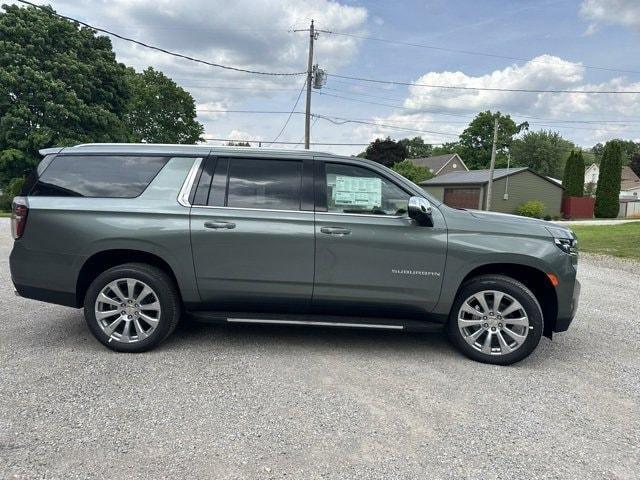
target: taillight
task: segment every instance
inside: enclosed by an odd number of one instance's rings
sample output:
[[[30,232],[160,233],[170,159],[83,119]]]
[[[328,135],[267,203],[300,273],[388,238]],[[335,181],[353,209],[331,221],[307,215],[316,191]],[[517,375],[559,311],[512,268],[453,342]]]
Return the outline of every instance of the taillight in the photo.
[[[12,235],[15,240],[19,239],[25,231],[29,207],[27,197],[15,197],[12,204],[11,227]]]

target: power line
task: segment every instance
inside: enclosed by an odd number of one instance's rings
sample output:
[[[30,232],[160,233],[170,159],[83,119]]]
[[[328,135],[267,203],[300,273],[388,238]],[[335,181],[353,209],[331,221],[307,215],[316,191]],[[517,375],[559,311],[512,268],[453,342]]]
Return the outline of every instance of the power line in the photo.
[[[306,75],[307,72],[267,72],[247,69],[220,64],[204,60],[176,52],[170,51],[163,48],[148,44],[132,38],[124,36],[102,28],[96,27],[87,23],[74,18],[60,14],[48,8],[38,5],[26,0],[16,0],[19,2],[36,8],[46,12],[54,16],[71,21],[96,31],[101,32],[119,39],[133,43],[143,47],[164,53],[179,58],[206,65],[218,68],[251,74],[271,76],[293,76]]]
[[[308,78],[306,78],[302,85],[294,104],[286,120],[279,133],[271,143],[272,144],[279,139],[282,134],[285,130],[294,113],[303,92],[308,81]]]
[[[387,103],[373,102],[366,100],[328,93],[316,92],[317,95],[324,95],[354,102],[363,103],[404,110],[417,114],[422,113],[429,113],[435,115],[447,115],[457,117],[465,118],[471,115],[476,115],[478,111],[467,111],[470,113],[458,113],[458,114],[440,110],[430,110],[422,108],[418,108],[406,107],[402,105],[391,105]],[[549,123],[592,124],[596,125],[608,123],[631,127],[630,123],[640,123],[640,120],[569,120],[553,119],[538,117],[524,113],[518,112],[511,112],[512,115],[534,120],[538,120]],[[342,92],[342,90],[328,89],[335,91]],[[387,97],[378,97],[372,96],[375,98],[389,98]],[[455,122],[447,122],[450,123],[457,123]],[[356,93],[355,95],[361,95]]]
[[[457,53],[503,59],[553,65],[560,65],[558,62],[530,59],[525,58],[470,50],[457,49],[426,44],[408,42],[393,40],[377,37],[345,32],[326,31],[326,33],[335,35],[375,41],[383,43],[394,44],[428,49],[448,52]],[[614,68],[580,64],[583,68],[623,73],[640,74],[640,71],[616,69]]]
[[[536,89],[501,88],[493,87],[478,87],[428,84],[420,83],[385,80],[371,79],[367,78],[334,74],[327,74],[333,77],[371,83],[396,85],[420,87],[444,89],[479,91],[511,92],[520,93],[553,93],[582,94],[640,94],[640,91],[595,90],[572,90],[552,89],[548,90]]]

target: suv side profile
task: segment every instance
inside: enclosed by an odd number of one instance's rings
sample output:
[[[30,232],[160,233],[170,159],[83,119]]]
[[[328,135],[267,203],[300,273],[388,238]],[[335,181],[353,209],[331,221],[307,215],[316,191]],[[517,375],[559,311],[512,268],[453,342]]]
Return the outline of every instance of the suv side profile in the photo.
[[[91,144],[42,150],[43,159],[26,182],[21,196],[14,198],[12,221],[14,244],[10,258],[12,281],[19,296],[83,309],[89,329],[102,344],[118,352],[141,352],[157,346],[172,333],[183,313],[219,322],[333,326],[417,331],[446,330],[453,344],[474,361],[508,365],[526,357],[536,348],[541,336],[566,331],[574,316],[581,286],[577,280],[577,240],[571,231],[548,222],[500,214],[449,208],[397,173],[369,160],[315,152],[205,146],[134,144]]]

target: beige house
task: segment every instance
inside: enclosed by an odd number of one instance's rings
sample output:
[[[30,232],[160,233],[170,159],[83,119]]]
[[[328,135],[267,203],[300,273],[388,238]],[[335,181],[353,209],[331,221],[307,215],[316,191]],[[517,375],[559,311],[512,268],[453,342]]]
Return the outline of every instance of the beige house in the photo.
[[[627,199],[631,197],[636,197],[640,198],[640,177],[637,176],[629,166],[623,166],[621,172],[621,190],[619,195],[621,199]],[[599,176],[599,166],[594,163],[585,169],[585,189],[588,189],[589,184],[592,184],[591,191],[595,192],[595,188],[597,184]]]
[[[530,200],[539,200],[545,205],[545,215],[560,216],[563,187],[553,180],[538,174],[526,167],[495,169],[492,191],[491,210],[504,213],[513,213],[524,203]],[[471,170],[454,172],[435,177],[420,184],[425,191],[451,207],[485,210],[486,204],[487,188],[489,177],[489,170]]]
[[[416,165],[428,168],[434,176],[438,176],[457,171],[467,171],[469,170],[459,155],[454,153],[455,154],[450,154],[428,157],[410,159],[410,161]]]

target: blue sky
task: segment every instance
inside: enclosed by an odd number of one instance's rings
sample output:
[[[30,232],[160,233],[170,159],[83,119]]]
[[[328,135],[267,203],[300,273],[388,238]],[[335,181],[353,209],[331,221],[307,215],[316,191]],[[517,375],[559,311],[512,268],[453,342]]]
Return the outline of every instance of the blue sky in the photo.
[[[313,112],[333,118],[314,121],[312,142],[365,143],[378,136],[406,137],[419,135],[431,143],[455,140],[476,111],[488,109],[512,113],[517,121],[529,120],[533,129],[554,129],[583,147],[618,136],[640,140],[640,95],[537,94],[447,90],[374,84],[334,78],[332,74],[411,82],[497,88],[640,90],[640,0],[426,1],[237,0],[232,3],[220,0],[63,0],[48,2],[61,13],[161,46],[216,62],[269,71],[301,71],[306,69],[307,34],[291,32],[293,28],[305,28],[313,17],[320,29],[356,34],[357,38],[321,33],[317,41],[317,62],[330,73],[325,90],[313,95]],[[287,119],[287,114],[224,113],[229,110],[291,111],[305,77],[266,77],[235,73],[202,66],[113,40],[118,59],[138,69],[151,65],[165,72],[193,94],[208,137],[273,141]],[[364,36],[523,59],[509,59],[401,45],[360,38]],[[278,140],[300,142],[303,134],[303,115],[295,114]],[[364,147],[354,146],[320,146],[316,149],[352,154]],[[630,73],[589,68],[585,65],[638,72]],[[304,110],[304,96],[295,110]],[[343,123],[349,119],[367,123]]]

